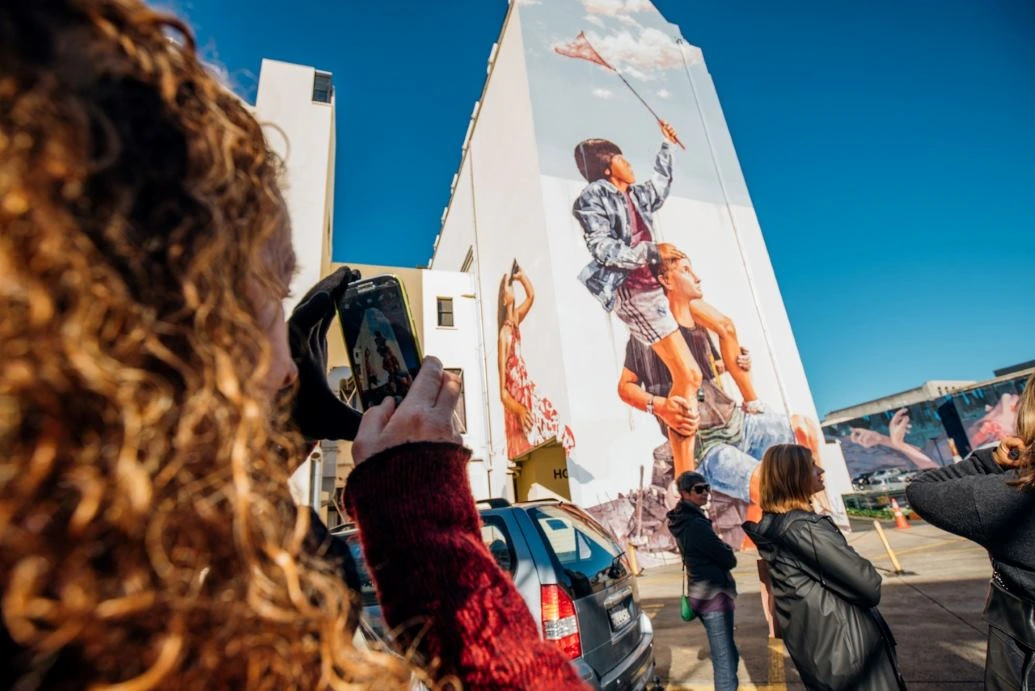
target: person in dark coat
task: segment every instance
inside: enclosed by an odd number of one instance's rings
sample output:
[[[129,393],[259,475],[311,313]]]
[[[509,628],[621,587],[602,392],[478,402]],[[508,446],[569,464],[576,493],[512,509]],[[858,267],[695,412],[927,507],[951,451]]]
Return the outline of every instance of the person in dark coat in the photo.
[[[703,509],[708,501],[710,488],[703,475],[690,471],[680,473],[676,481],[681,501],[667,516],[669,529],[679,546],[689,581],[688,594],[692,608],[701,620],[706,630],[711,651],[715,690],[720,691],[735,691],[739,683],[737,673],[739,654],[733,636],[736,587],[731,571],[736,565],[736,558],[730,546],[718,537]]]
[[[988,550],[993,569],[985,611],[989,628],[984,687],[991,690],[1035,689],[1035,457],[1035,378],[1034,374],[1027,383],[1018,408],[1017,438],[1005,438],[996,449],[978,449],[965,460],[947,467],[928,471],[916,477],[907,489],[907,495],[913,510],[933,525],[976,542]]]
[[[761,465],[760,502],[764,517],[758,522],[746,522],[743,527],[767,563],[772,583],[775,613],[787,649],[807,689],[825,690],[882,691],[906,688],[897,667],[894,637],[876,608],[881,599],[881,578],[872,564],[854,551],[831,519],[814,513],[810,497],[824,489],[822,468],[817,465],[809,448],[794,444],[778,444],[765,451]]]

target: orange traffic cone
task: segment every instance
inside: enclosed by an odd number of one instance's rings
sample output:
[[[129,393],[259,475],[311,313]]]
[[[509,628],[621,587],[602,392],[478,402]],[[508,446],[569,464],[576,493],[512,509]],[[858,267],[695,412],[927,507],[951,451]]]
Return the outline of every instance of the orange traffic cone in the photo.
[[[892,499],[891,504],[894,516],[896,529],[909,529],[910,527],[896,499]]]

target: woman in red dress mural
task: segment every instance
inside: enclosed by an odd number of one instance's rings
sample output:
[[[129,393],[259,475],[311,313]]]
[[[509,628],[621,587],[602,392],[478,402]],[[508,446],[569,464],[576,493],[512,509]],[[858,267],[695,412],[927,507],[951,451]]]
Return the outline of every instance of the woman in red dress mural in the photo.
[[[534,299],[534,290],[530,281],[515,261],[510,272],[503,276],[500,284],[498,310],[498,361],[501,399],[504,411],[508,458],[515,459],[554,439],[563,446],[566,456],[570,458],[574,450],[575,440],[569,427],[560,423],[558,414],[551,401],[543,396],[530,378],[522,355],[520,326],[531,309]],[[521,284],[525,297],[520,305],[516,305],[514,282]]]

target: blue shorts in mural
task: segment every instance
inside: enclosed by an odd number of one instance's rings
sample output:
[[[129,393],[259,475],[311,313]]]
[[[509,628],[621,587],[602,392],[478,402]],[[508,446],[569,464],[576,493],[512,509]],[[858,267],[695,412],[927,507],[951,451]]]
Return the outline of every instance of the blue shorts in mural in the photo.
[[[766,449],[775,444],[794,442],[794,437],[788,418],[783,414],[766,411],[761,413],[749,413],[744,415],[742,440],[737,445],[723,444],[715,445],[705,453],[698,470],[704,475],[714,490],[746,502],[750,500],[749,493],[750,478]]]

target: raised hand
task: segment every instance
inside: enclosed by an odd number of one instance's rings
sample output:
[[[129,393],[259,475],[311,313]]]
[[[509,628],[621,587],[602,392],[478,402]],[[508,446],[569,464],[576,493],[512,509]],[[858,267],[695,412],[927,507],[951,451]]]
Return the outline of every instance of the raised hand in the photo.
[[[288,336],[292,357],[298,369],[298,388],[292,403],[292,417],[302,434],[310,440],[354,439],[359,427],[361,414],[342,401],[331,389],[327,379],[327,332],[336,315],[335,305],[351,282],[359,279],[361,274],[347,267],[343,266],[308,290],[288,320]]]
[[[678,144],[679,140],[678,135],[672,126],[666,121],[659,121],[659,125],[662,133],[666,140],[674,144]]]
[[[461,386],[459,377],[444,371],[441,361],[434,357],[426,357],[412,387],[397,408],[393,398],[387,398],[379,405],[372,408],[363,415],[352,449],[354,463],[358,465],[380,452],[402,444],[418,442],[433,442],[462,443],[462,438],[454,430],[452,419]]]

